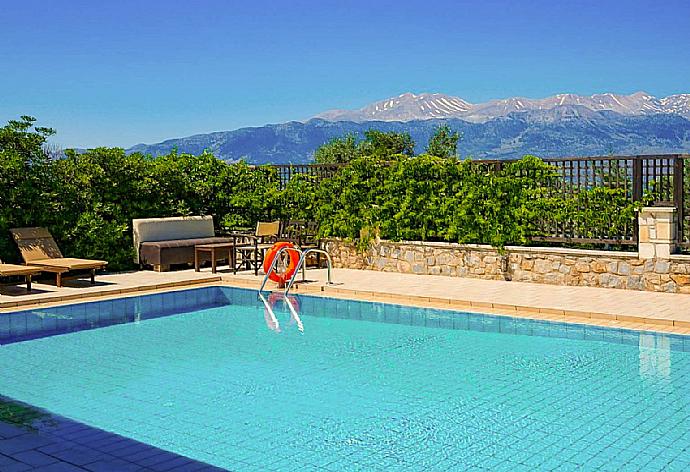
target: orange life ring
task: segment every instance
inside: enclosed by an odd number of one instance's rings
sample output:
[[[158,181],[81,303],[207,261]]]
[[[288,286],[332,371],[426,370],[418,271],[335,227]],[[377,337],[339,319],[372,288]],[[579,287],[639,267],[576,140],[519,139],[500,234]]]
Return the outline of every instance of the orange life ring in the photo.
[[[269,279],[280,284],[285,284],[292,276],[295,272],[300,258],[299,252],[294,248],[294,244],[290,242],[284,241],[275,243],[267,252],[264,259],[263,266],[264,273],[268,273],[279,250],[285,247],[290,248],[285,251],[288,255],[289,261],[288,266],[284,273],[277,273],[274,269],[269,276]]]

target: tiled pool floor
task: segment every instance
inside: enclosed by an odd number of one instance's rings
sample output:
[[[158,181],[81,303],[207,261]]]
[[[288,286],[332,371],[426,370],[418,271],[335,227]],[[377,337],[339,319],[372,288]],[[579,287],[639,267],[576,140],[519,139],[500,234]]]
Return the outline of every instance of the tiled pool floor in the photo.
[[[0,421],[0,471],[7,472],[39,471],[50,472],[136,472],[144,471],[207,472],[224,470],[102,430],[0,397],[0,408],[6,416],[11,411],[14,423]]]

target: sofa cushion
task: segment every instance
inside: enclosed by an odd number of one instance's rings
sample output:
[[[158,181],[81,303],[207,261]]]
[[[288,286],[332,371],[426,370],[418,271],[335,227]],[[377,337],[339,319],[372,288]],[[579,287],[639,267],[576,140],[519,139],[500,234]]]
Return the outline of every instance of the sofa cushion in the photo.
[[[157,241],[145,242],[140,245],[143,247],[167,248],[186,247],[193,247],[197,245],[205,244],[228,243],[233,242],[232,238],[222,237],[209,237],[207,238],[201,238],[181,239],[161,241]]]
[[[206,238],[200,238],[180,239],[164,241],[151,241],[141,243],[139,252],[140,256],[140,262],[144,264],[159,265],[164,265],[190,263],[194,263],[194,246],[202,244],[231,243],[234,239],[225,237],[208,237]],[[209,260],[209,253],[200,253],[200,260],[205,261]]]

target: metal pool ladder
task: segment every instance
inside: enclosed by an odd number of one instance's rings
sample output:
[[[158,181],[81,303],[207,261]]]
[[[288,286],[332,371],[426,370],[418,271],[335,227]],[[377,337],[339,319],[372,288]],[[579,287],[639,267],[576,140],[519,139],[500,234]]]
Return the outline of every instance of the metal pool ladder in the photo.
[[[327,251],[315,248],[311,248],[304,251],[293,247],[282,247],[277,253],[272,263],[264,277],[259,292],[260,295],[268,280],[271,273],[274,272],[280,257],[283,252],[289,250],[295,250],[301,255],[294,273],[286,285],[284,295],[287,295],[292,286],[299,271],[302,269],[303,275],[303,282],[305,279],[305,269],[304,264],[307,256],[311,253],[317,253],[324,254],[327,259],[327,284],[332,286],[332,260]]]

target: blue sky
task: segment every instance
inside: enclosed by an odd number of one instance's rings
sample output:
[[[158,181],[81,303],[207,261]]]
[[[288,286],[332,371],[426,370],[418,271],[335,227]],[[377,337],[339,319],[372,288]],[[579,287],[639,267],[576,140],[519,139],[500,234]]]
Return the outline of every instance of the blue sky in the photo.
[[[690,1],[636,1],[346,1],[225,1],[197,0],[37,1],[0,0],[0,119],[4,122],[25,113],[38,117],[40,123],[58,129],[54,141],[64,146],[124,146],[199,133],[306,118],[329,108],[358,108],[368,103],[408,91],[449,93],[473,102],[512,96],[541,97],[563,92],[586,94],[601,92],[631,93],[642,89],[658,96],[690,91]]]

